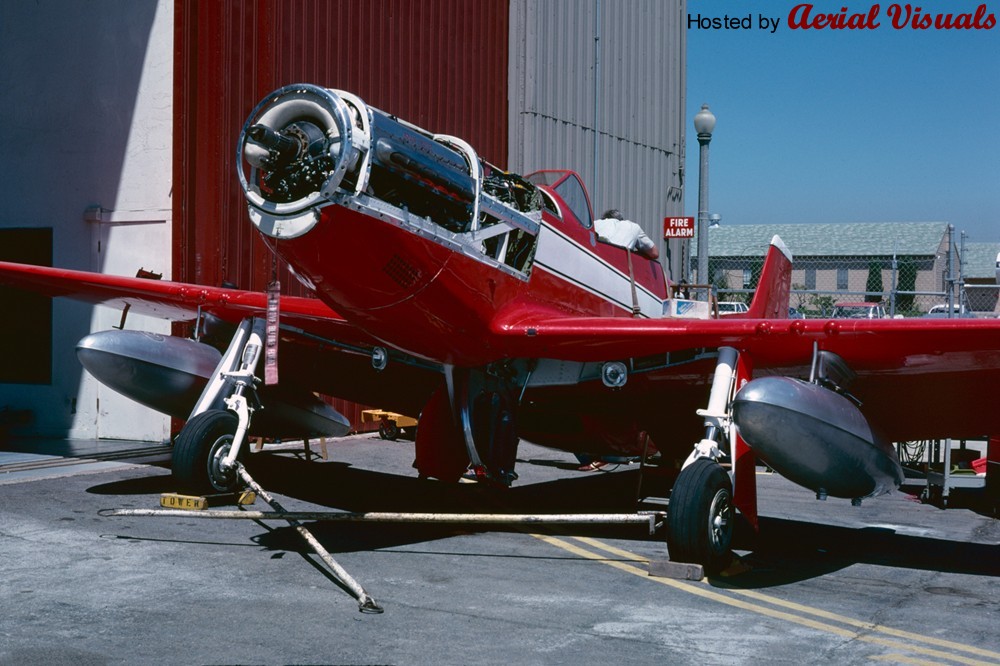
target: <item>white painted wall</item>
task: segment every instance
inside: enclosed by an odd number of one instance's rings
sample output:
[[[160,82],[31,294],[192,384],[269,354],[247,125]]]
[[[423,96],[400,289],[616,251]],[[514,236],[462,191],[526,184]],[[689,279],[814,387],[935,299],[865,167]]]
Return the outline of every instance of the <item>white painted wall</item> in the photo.
[[[38,1],[0,3],[0,88],[5,94],[0,110],[0,145],[4,146],[4,176],[0,180],[0,227],[53,227],[53,265],[133,276],[140,267],[171,276],[171,203],[173,47],[173,3],[169,0],[91,0],[87,2]],[[75,356],[75,343],[87,333],[119,324],[120,313],[56,298],[53,303],[53,376],[51,386],[0,384],[0,408],[32,409],[35,421],[17,434],[82,438],[103,437],[159,441],[169,437],[169,419],[106,390],[82,370]],[[130,315],[127,327],[169,332],[169,324]],[[84,212],[95,205],[105,209],[107,222],[85,222]]]

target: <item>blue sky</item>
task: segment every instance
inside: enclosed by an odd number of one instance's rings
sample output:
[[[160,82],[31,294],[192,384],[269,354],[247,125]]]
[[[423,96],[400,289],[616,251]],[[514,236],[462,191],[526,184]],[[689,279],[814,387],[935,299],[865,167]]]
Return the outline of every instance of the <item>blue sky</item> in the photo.
[[[753,17],[751,30],[688,29],[688,70],[687,215],[697,215],[699,149],[692,121],[702,103],[708,103],[718,120],[710,147],[709,211],[721,215],[723,225],[740,223],[946,221],[967,232],[969,242],[1000,242],[1000,1],[928,0],[912,3],[930,14],[971,11],[983,3],[999,24],[991,30],[895,30],[886,12],[892,3],[880,3],[880,27],[874,30],[792,30],[787,17],[798,0],[687,0],[688,15]],[[875,3],[817,0],[815,12],[868,12]],[[781,20],[774,34],[757,28],[760,14]]]

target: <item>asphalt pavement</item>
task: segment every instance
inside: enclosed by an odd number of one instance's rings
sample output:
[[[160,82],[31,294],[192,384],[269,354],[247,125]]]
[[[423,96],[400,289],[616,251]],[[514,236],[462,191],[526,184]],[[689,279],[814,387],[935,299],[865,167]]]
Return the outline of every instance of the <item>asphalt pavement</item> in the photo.
[[[383,614],[366,614],[288,524],[282,521],[204,520],[191,517],[108,517],[102,509],[158,509],[161,494],[174,491],[164,448],[123,443],[120,448],[29,442],[10,443],[0,455],[0,664],[691,664],[901,663],[1000,664],[1000,524],[973,493],[955,495],[946,511],[899,492],[852,507],[847,500],[820,501],[776,475],[759,471],[761,533],[740,532],[736,544],[743,571],[696,582],[648,576],[648,561],[667,557],[662,535],[649,535],[645,526],[489,526],[305,522],[328,551],[381,606]],[[411,441],[386,442],[370,435],[350,437],[328,445],[329,460],[308,460],[297,450],[253,455],[251,472],[288,510],[448,512],[613,512],[633,510],[639,472],[633,465],[579,473],[573,457],[526,444],[520,447],[516,487],[501,493],[417,479]]]

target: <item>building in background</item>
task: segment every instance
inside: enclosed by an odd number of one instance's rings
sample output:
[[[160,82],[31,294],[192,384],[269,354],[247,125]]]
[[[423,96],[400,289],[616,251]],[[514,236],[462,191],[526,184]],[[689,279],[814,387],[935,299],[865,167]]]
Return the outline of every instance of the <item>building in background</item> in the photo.
[[[4,175],[0,182],[0,258],[76,269],[132,275],[141,267],[170,279],[174,205],[172,194],[173,134],[174,15],[171,3],[98,1],[81,4],[44,0],[30,3],[0,2],[0,23],[5,37],[0,41],[0,85],[4,91],[4,103],[0,108],[0,145],[4,145]],[[14,310],[8,312],[0,339],[5,359],[0,365],[0,409],[24,415],[15,431],[34,435],[164,440],[169,434],[169,421],[102,386],[84,373],[75,356],[75,343],[90,332],[120,324],[120,312],[62,299],[51,300],[20,295]],[[129,317],[128,326],[162,333],[171,330],[168,322]],[[9,290],[0,297],[10,302]]]
[[[967,243],[964,252],[963,276],[970,309],[977,312],[1000,315],[1000,243]]]
[[[892,314],[919,316],[927,313],[933,306],[947,303],[949,276],[955,275],[954,303],[958,304],[962,296],[957,286],[963,277],[966,283],[994,283],[996,273],[986,273],[997,254],[987,262],[985,257],[996,245],[974,250],[975,244],[969,244],[963,256],[957,233],[952,233],[948,222],[895,222],[891,223],[779,224],[718,225],[710,228],[709,273],[723,300],[744,300],[754,291],[768,243],[777,234],[794,256],[791,305],[808,316],[828,316],[837,301],[883,302]],[[996,291],[982,287],[976,295],[968,288],[967,309],[983,314],[992,313],[997,306]],[[955,252],[952,256],[948,250],[954,238]]]
[[[282,85],[305,82],[352,91],[372,105],[432,131],[463,137],[490,163],[520,172],[546,168],[577,169],[590,189],[594,209],[620,208],[658,239],[664,218],[684,214],[685,1],[443,0],[239,1],[101,0],[85,3],[40,0],[34,3],[0,3],[2,81],[6,102],[0,109],[0,140],[11,156],[0,189],[6,205],[0,212],[0,258],[127,275],[142,269],[181,281],[261,290],[276,275],[290,294],[304,292],[265,248],[249,223],[236,179],[235,144],[244,119],[263,96]],[[84,438],[167,439],[171,421],[114,393],[83,373],[73,353],[77,339],[120,323],[121,312],[58,299],[27,299],[0,341],[12,362],[0,370],[0,409],[31,414],[15,431],[20,434]],[[127,328],[169,332],[170,323],[129,316]]]

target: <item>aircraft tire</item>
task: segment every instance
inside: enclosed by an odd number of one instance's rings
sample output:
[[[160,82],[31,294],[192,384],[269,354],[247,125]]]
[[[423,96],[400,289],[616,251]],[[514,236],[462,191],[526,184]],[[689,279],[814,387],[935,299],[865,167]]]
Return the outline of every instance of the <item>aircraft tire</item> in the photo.
[[[237,415],[227,410],[210,410],[197,415],[186,423],[174,443],[172,458],[172,475],[184,491],[199,494],[206,494],[232,492],[240,486],[239,479],[235,472],[223,472],[218,465],[229,451],[238,423]],[[238,458],[243,458],[243,450]]]
[[[735,519],[735,513],[732,500],[732,487],[728,474],[719,464],[711,460],[703,458],[697,460],[681,471],[673,487],[668,505],[667,524],[668,528],[667,542],[670,561],[702,564],[707,573],[716,573],[727,566],[732,558],[731,545]]]

